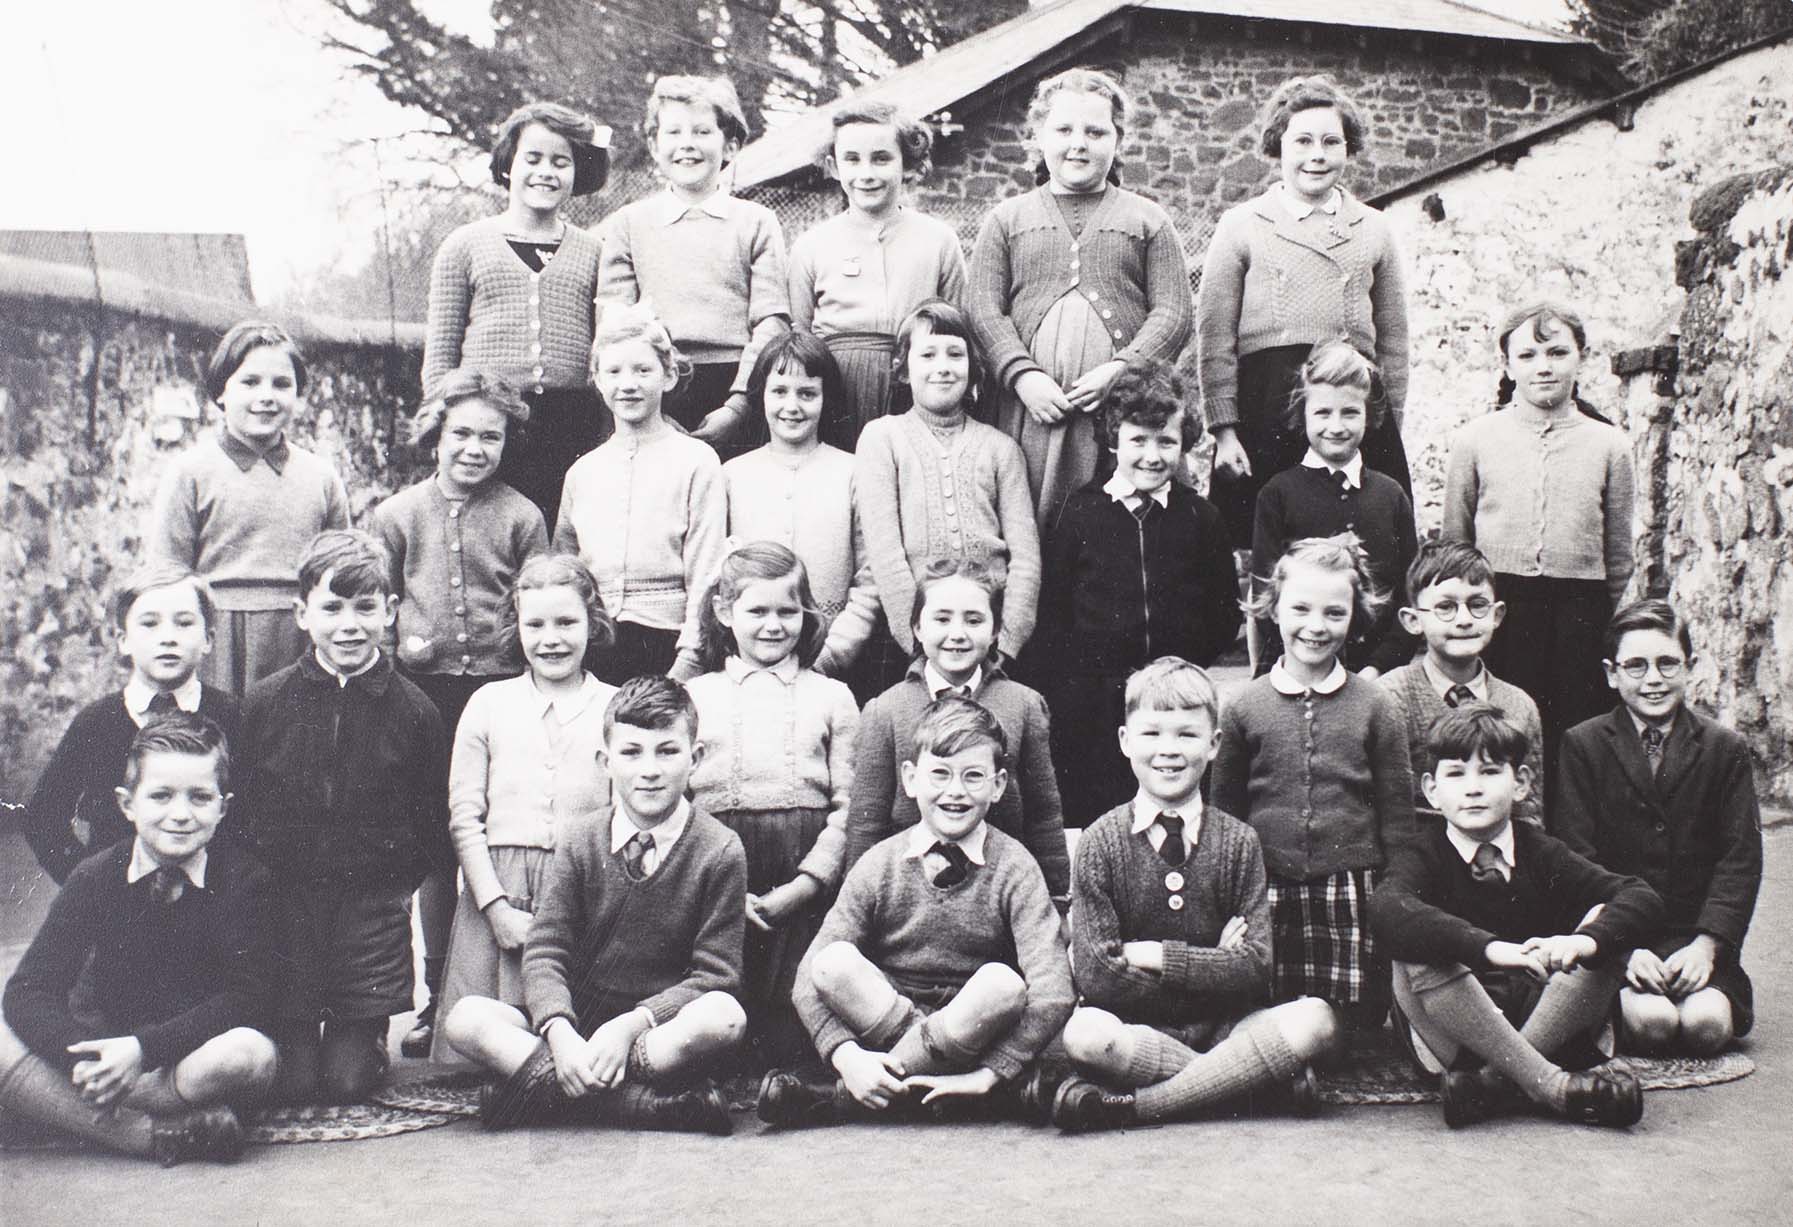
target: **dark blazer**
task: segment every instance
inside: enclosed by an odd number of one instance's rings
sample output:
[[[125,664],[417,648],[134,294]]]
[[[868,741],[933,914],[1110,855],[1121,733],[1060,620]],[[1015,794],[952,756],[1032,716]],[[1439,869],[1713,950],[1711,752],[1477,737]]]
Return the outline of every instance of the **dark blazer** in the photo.
[[[1684,707],[1668,735],[1660,774],[1653,779],[1639,734],[1626,708],[1582,722],[1564,734],[1558,770],[1559,792],[1550,827],[1570,848],[1618,873],[1640,876],[1660,894],[1666,906],[1665,934],[1688,939],[1702,932],[1719,939],[1733,954],[1741,946],[1753,912],[1763,868],[1760,822],[1750,751],[1741,735]]]

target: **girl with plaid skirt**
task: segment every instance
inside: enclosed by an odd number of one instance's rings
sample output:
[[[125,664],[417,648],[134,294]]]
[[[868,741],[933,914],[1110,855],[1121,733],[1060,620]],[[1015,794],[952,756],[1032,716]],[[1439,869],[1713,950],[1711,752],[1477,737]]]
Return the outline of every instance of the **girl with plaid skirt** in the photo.
[[[1309,995],[1329,1000],[1349,1022],[1376,1024],[1387,1007],[1387,970],[1372,949],[1364,911],[1373,871],[1383,866],[1388,846],[1410,837],[1414,823],[1409,752],[1399,708],[1387,691],[1344,668],[1338,659],[1355,622],[1370,620],[1387,596],[1375,589],[1366,555],[1353,535],[1297,540],[1260,582],[1252,614],[1274,618],[1284,653],[1267,674],[1254,680],[1226,708],[1213,772],[1212,805],[1249,823],[1258,833],[1266,864],[1274,946],[1273,991],[1277,1002]]]

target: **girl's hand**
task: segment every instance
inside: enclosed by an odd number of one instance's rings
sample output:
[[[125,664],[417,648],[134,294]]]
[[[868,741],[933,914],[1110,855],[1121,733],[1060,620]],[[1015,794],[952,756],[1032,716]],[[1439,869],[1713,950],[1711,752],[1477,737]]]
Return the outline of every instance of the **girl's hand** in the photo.
[[[1123,961],[1135,969],[1153,973],[1162,973],[1164,949],[1163,943],[1158,941],[1131,941],[1123,943],[1121,952]]]
[[[1632,951],[1627,964],[1626,979],[1631,988],[1637,991],[1658,995],[1667,995],[1671,974],[1664,963],[1652,950],[1640,948]]]
[[[1549,970],[1540,954],[1526,946],[1504,941],[1495,940],[1488,943],[1485,949],[1485,957],[1492,966],[1523,971],[1534,979],[1542,982],[1548,978]]]
[[[591,1070],[585,1043],[571,1023],[559,1018],[549,1027],[546,1037],[554,1061],[557,1081],[562,1091],[570,1098],[577,1099],[598,1088],[599,1084]]]
[[[718,408],[707,415],[692,434],[696,438],[713,444],[727,439],[732,436],[749,410],[749,402],[744,395],[735,392]]]
[[[800,875],[757,898],[758,911],[769,927],[778,927],[819,897],[822,892],[821,884],[807,873]],[[749,895],[750,915],[754,909],[755,896]]]
[[[1079,412],[1093,412],[1099,405],[1113,381],[1125,368],[1126,364],[1123,360],[1115,359],[1092,368],[1077,379],[1067,391],[1067,398],[1072,408]]]
[[[1662,964],[1668,976],[1667,991],[1670,996],[1680,1000],[1707,987],[1715,967],[1717,948],[1715,940],[1707,934],[1700,934],[1685,946],[1674,952]]]
[[[954,1074],[927,1074],[917,1075],[904,1079],[903,1086],[909,1090],[919,1089],[925,1091],[922,1101],[924,1105],[939,1099],[955,1097],[973,1097],[987,1095],[1000,1083],[1000,1076],[985,1066],[969,1072]]]
[[[1231,950],[1243,947],[1247,933],[1247,922],[1243,916],[1233,916],[1225,925],[1216,945],[1216,949]]]
[[[746,920],[750,926],[765,932],[770,932],[774,927],[774,919],[765,913],[765,897],[750,892],[746,894],[745,907]]]
[[[1252,470],[1250,459],[1243,446],[1238,440],[1235,428],[1229,425],[1215,428],[1213,432],[1216,444],[1213,465],[1216,472],[1224,473],[1233,478],[1250,477]]]
[[[889,1107],[894,1098],[903,1094],[906,1089],[900,1071],[889,1054],[868,1051],[855,1042],[849,1041],[835,1050],[832,1059],[834,1067],[854,1099],[866,1107],[881,1110]]]
[[[1585,934],[1566,934],[1544,937],[1528,938],[1521,948],[1536,954],[1550,972],[1566,971],[1571,970],[1584,960],[1592,957],[1598,952],[1598,945],[1594,938]]]
[[[485,918],[500,949],[507,952],[521,951],[526,943],[531,922],[533,918],[532,914],[510,904],[506,899],[500,898],[492,902],[484,911]]]
[[[90,1058],[78,1062],[72,1072],[72,1081],[85,1101],[98,1107],[110,1108],[128,1094],[141,1074],[143,1055],[141,1043],[134,1035],[78,1042],[67,1047],[69,1054]]]
[[[1038,424],[1051,426],[1061,422],[1073,409],[1071,402],[1059,385],[1041,370],[1030,370],[1018,378],[1014,386],[1014,391],[1028,413]]]

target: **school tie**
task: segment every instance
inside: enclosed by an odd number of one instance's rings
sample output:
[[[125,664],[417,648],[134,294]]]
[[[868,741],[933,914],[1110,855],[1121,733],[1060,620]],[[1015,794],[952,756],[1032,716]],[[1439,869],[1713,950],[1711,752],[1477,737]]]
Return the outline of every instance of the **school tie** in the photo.
[[[972,699],[972,686],[968,685],[950,686],[941,691],[941,697],[955,697],[968,700]]]
[[[1653,726],[1645,726],[1641,734],[1644,750],[1653,776],[1659,774],[1663,759],[1666,736],[1664,731]]]
[[[1506,878],[1502,870],[1505,863],[1505,859],[1499,848],[1491,842],[1483,842],[1477,847],[1470,865],[1470,871],[1476,882],[1484,886],[1500,886],[1505,884]]]
[[[1134,518],[1142,525],[1145,523],[1153,502],[1151,498],[1141,495],[1136,495],[1133,504],[1129,509]]]
[[[179,708],[173,694],[166,692],[159,692],[151,698],[146,710],[146,718],[151,719],[175,713]]]
[[[1157,851],[1162,859],[1168,865],[1181,866],[1187,858],[1187,848],[1183,837],[1184,821],[1179,815],[1171,812],[1164,812],[1159,814],[1156,820],[1165,833]]]
[[[965,880],[969,873],[970,859],[968,855],[958,844],[937,840],[928,851],[943,859],[947,864],[932,878],[935,886],[949,888]]]
[[[1456,708],[1464,704],[1476,702],[1475,692],[1468,685],[1458,684],[1453,684],[1444,696],[1444,700],[1449,707]]]
[[[639,880],[646,878],[646,858],[655,846],[654,839],[651,833],[639,831],[625,843],[622,849],[622,856],[626,870],[631,878]]]
[[[1338,489],[1341,501],[1349,499],[1349,478],[1345,472],[1336,470],[1329,470],[1330,478]]]
[[[157,903],[165,905],[171,904],[178,900],[184,892],[187,876],[178,868],[167,866],[159,866],[152,875],[151,884],[151,894]]]

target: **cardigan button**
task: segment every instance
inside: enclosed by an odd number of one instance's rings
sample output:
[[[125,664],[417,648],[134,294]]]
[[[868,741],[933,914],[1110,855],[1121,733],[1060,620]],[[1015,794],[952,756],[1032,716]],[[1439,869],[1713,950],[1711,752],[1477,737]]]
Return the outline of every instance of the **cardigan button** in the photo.
[[[466,612],[466,607],[458,605],[454,607],[454,613],[458,616],[464,616]]]
[[[1168,898],[1167,904],[1171,911],[1181,911],[1185,905],[1185,901],[1182,896],[1173,894]]]
[[[457,576],[451,576],[450,581],[449,580],[451,587],[460,587],[462,580]]]

